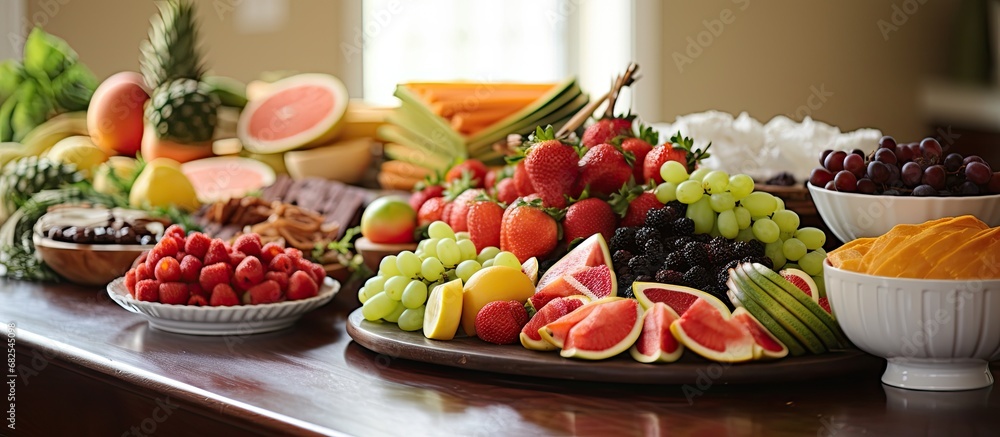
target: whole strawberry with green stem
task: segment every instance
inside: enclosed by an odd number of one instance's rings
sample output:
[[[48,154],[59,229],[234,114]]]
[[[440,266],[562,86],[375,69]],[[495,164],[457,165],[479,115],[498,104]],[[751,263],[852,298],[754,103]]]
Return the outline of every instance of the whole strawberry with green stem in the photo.
[[[633,173],[630,161],[635,157],[630,153],[623,153],[620,148],[608,143],[602,143],[590,148],[579,161],[580,175],[575,184],[575,194],[581,193],[584,188],[589,188],[590,193],[596,197],[606,197],[619,191],[632,177]]]
[[[532,257],[543,257],[555,249],[559,241],[559,226],[557,222],[558,213],[550,209],[543,208],[542,202],[535,200],[528,202],[521,200],[503,214],[501,229],[501,249],[513,253],[521,263]]]
[[[662,183],[663,179],[660,175],[660,168],[666,161],[676,161],[686,165],[689,174],[695,170],[700,161],[710,157],[709,150],[711,143],[706,146],[704,150],[694,148],[692,138],[684,137],[679,132],[670,138],[670,142],[653,148],[645,158],[643,166],[643,178],[645,182],[651,180],[657,184]]]
[[[581,139],[581,144],[585,147],[591,147],[605,143],[610,143],[613,139],[623,136],[631,137],[633,135],[632,130],[633,121],[635,117],[631,115],[620,116],[616,117],[609,113],[589,126],[585,129]],[[609,105],[609,109],[613,109],[614,101]]]
[[[584,198],[570,205],[567,209],[562,222],[563,232],[563,242],[570,243],[578,239],[585,239],[596,233],[602,234],[607,242],[613,235],[617,224],[618,218],[610,205],[602,199],[594,198]]]
[[[619,141],[623,152],[629,152],[635,157],[631,164],[633,169],[633,176],[637,184],[646,184],[648,181],[644,176],[644,163],[647,156],[659,142],[659,133],[648,126],[639,123],[639,135],[635,137],[621,137],[615,140]]]
[[[664,206],[651,191],[646,191],[646,187],[642,186],[628,186],[622,188],[620,192],[614,194],[609,202],[614,210],[621,218],[618,226],[622,227],[642,226],[645,223],[647,215],[650,210],[662,208]]]
[[[554,129],[550,126],[545,129],[538,127],[531,142],[524,153],[524,165],[534,190],[541,198],[545,207],[563,208],[566,206],[566,196],[570,194],[579,173],[578,165],[579,155],[575,147],[556,138]]]

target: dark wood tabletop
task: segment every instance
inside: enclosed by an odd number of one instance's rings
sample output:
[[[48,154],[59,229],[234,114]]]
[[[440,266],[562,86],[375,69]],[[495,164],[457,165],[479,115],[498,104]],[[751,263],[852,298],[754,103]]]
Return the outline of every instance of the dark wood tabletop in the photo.
[[[752,436],[799,435],[837,436],[858,435],[997,435],[1000,424],[1000,394],[991,389],[952,393],[911,392],[881,385],[879,368],[834,380],[746,385],[712,384],[711,378],[687,386],[576,382],[478,372],[415,362],[374,353],[354,343],[344,330],[348,313],[357,307],[355,290],[345,289],[330,304],[305,316],[295,327],[274,333],[242,336],[203,337],[172,334],[150,329],[142,317],[124,310],[108,299],[103,289],[0,280],[0,323],[16,323],[16,427],[9,430],[6,413],[1,435],[263,435],[452,436],[619,435]]]

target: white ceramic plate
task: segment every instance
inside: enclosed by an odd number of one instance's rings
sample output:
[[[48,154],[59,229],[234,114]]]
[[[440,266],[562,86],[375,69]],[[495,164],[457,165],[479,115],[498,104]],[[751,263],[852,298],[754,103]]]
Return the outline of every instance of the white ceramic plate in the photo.
[[[340,289],[340,283],[332,278],[327,277],[317,296],[301,300],[264,304],[223,307],[176,305],[139,301],[130,295],[124,283],[124,278],[118,278],[107,285],[108,295],[124,309],[145,316],[151,327],[165,331],[184,334],[213,336],[254,334],[274,331],[286,328],[292,325],[304,314],[328,303]]]

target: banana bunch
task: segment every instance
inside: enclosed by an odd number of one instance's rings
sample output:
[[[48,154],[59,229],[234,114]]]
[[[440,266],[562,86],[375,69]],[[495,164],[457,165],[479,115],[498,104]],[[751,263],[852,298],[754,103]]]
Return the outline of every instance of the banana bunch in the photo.
[[[0,142],[23,142],[32,130],[54,116],[61,113],[86,110],[92,95],[98,84],[96,77],[86,66],[78,62],[78,55],[64,40],[48,34],[36,26],[25,41],[23,63],[8,59],[0,64]]]
[[[29,156],[40,156],[61,140],[72,136],[89,135],[87,126],[86,111],[81,111],[63,113],[45,121],[28,132],[20,142],[6,142],[0,143],[0,168],[7,163],[19,158]]]

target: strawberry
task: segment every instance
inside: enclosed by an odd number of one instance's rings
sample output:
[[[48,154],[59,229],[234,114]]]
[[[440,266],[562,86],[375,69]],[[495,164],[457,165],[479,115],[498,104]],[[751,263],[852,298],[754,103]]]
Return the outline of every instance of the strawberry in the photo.
[[[154,275],[157,280],[163,282],[175,282],[181,280],[181,270],[179,262],[175,258],[169,257],[165,257],[159,260],[154,271]]]
[[[629,116],[622,118],[608,117],[606,116],[586,128],[581,139],[582,145],[586,147],[592,147],[603,143],[607,143],[616,137],[625,135],[632,136],[632,121],[634,117]]]
[[[289,275],[282,271],[267,271],[264,275],[264,280],[273,280],[279,284],[279,288],[283,291],[287,291],[289,283]]]
[[[209,303],[212,306],[234,306],[239,305],[240,302],[238,296],[228,283],[220,283],[210,290],[212,290]]]
[[[451,225],[450,219],[451,217],[451,212],[454,208],[454,202],[448,201],[443,205],[441,220],[447,224]]]
[[[312,276],[303,271],[296,271],[289,279],[286,295],[289,300],[297,300],[304,299],[316,296],[318,293],[318,287]]]
[[[146,280],[141,280],[136,283],[136,289],[135,296],[138,301],[159,302],[159,282],[151,279],[144,279]]]
[[[554,132],[550,127],[544,131],[539,127],[536,132],[533,144],[527,149],[525,159],[525,166],[534,189],[541,197],[544,205],[548,207],[562,208],[566,206],[566,195],[570,194],[579,173],[578,165],[579,157],[575,148],[554,138]]]
[[[495,169],[489,169],[485,176],[485,180],[483,188],[489,189],[495,187],[498,182],[498,178],[502,178],[501,170]]]
[[[463,173],[469,175],[468,178],[471,182],[471,186],[477,188],[484,188],[488,169],[481,161],[474,159],[468,159],[450,168],[445,176],[445,181],[449,183],[463,178]]]
[[[159,285],[159,299],[160,303],[182,305],[187,303],[190,295],[187,284],[179,282],[161,282]]]
[[[662,208],[663,206],[652,192],[644,191],[641,186],[623,188],[620,192],[613,195],[610,202],[614,210],[622,219],[619,224],[620,227],[640,226],[644,224],[649,210]]]
[[[524,161],[522,160],[515,166],[513,179],[517,194],[519,196],[523,197],[535,193],[536,191],[533,186]]]
[[[291,257],[283,253],[275,256],[268,265],[268,270],[285,273],[286,275],[290,275],[295,270],[295,264]]]
[[[135,286],[138,281],[136,277],[136,269],[133,268],[126,272],[125,277],[124,283],[130,295],[135,296]]]
[[[166,237],[168,236],[178,238],[185,239],[186,233],[180,225],[174,224],[167,227],[164,231],[163,236]]]
[[[513,253],[522,263],[532,257],[543,257],[553,250],[558,243],[558,225],[555,219],[542,209],[538,201],[527,202],[521,201],[509,211],[504,214],[501,229],[501,249]]]
[[[184,251],[188,254],[193,255],[200,260],[203,259],[208,250],[212,240],[205,234],[199,232],[195,232],[187,237],[184,247]]]
[[[239,263],[235,269],[232,281],[236,287],[243,290],[247,290],[251,287],[264,281],[264,269],[259,259],[252,256],[247,256]]]
[[[415,211],[419,211],[424,203],[431,198],[442,197],[444,193],[444,186],[440,185],[431,185],[412,193],[409,199],[409,203],[414,210]]]
[[[222,283],[229,284],[231,279],[231,267],[226,262],[221,262],[205,266],[201,271],[199,275],[199,283],[203,290],[213,290],[215,286]]]
[[[647,155],[643,162],[643,183],[651,179],[657,184],[662,183],[663,179],[660,175],[660,169],[663,164],[668,161],[676,161],[686,165],[689,174],[697,167],[698,162],[711,156],[707,151],[711,145],[710,143],[704,150],[700,149],[693,149],[693,139],[684,137],[679,132],[671,137],[669,142],[661,146],[654,147]]]
[[[498,344],[511,344],[517,341],[521,331],[527,323],[529,319],[525,306],[517,301],[494,301],[483,306],[477,314],[475,320],[476,335],[483,341]]]
[[[281,298],[281,292],[279,284],[277,282],[270,280],[266,280],[256,285],[247,290],[247,293],[250,297],[250,304],[262,304],[278,302]]]
[[[518,196],[516,184],[513,178],[505,178],[496,185],[495,195],[498,201],[508,204],[514,201]]]
[[[590,148],[579,162],[580,176],[576,183],[577,187],[575,191],[580,192],[588,186],[591,194],[600,197],[604,197],[619,191],[624,184],[632,177],[633,171],[625,155],[614,146],[606,143],[602,143]]]
[[[500,232],[504,210],[501,206],[494,202],[488,201],[478,201],[470,206],[467,217],[467,225],[471,240],[475,245],[477,252],[488,246],[500,247]]]
[[[237,251],[249,256],[260,256],[261,254],[262,245],[259,234],[254,233],[250,233],[244,234],[236,238],[233,245],[233,250]]]
[[[461,232],[468,231],[467,218],[469,208],[474,200],[480,195],[486,192],[482,189],[467,189],[454,199],[454,205],[450,211],[449,222],[452,228],[456,232]]]
[[[208,306],[209,302],[204,295],[199,295],[191,294],[187,302],[187,305],[196,306]]]
[[[230,259],[229,253],[224,242],[220,239],[213,239],[210,244],[209,248],[203,259],[203,264],[207,266],[210,265],[222,262],[228,263]]]
[[[445,207],[448,203],[446,199],[442,197],[435,197],[426,200],[418,211],[418,224],[421,226],[427,225],[435,221],[442,220]]]
[[[266,265],[269,264],[274,257],[279,254],[284,254],[284,248],[280,245],[276,243],[272,242],[264,245],[261,250],[261,255],[260,257],[262,264]]]
[[[568,207],[562,223],[565,242],[570,243],[579,238],[585,239],[596,233],[600,233],[604,236],[605,241],[609,241],[613,235],[616,227],[617,217],[609,204],[599,198],[587,198],[574,203]]]
[[[638,184],[644,184],[648,182],[644,177],[644,164],[645,158],[652,149],[654,145],[659,143],[659,134],[650,127],[640,124],[639,129],[640,135],[637,137],[628,137],[621,140],[621,147],[623,151],[632,153],[634,159],[632,163],[634,180]]]

